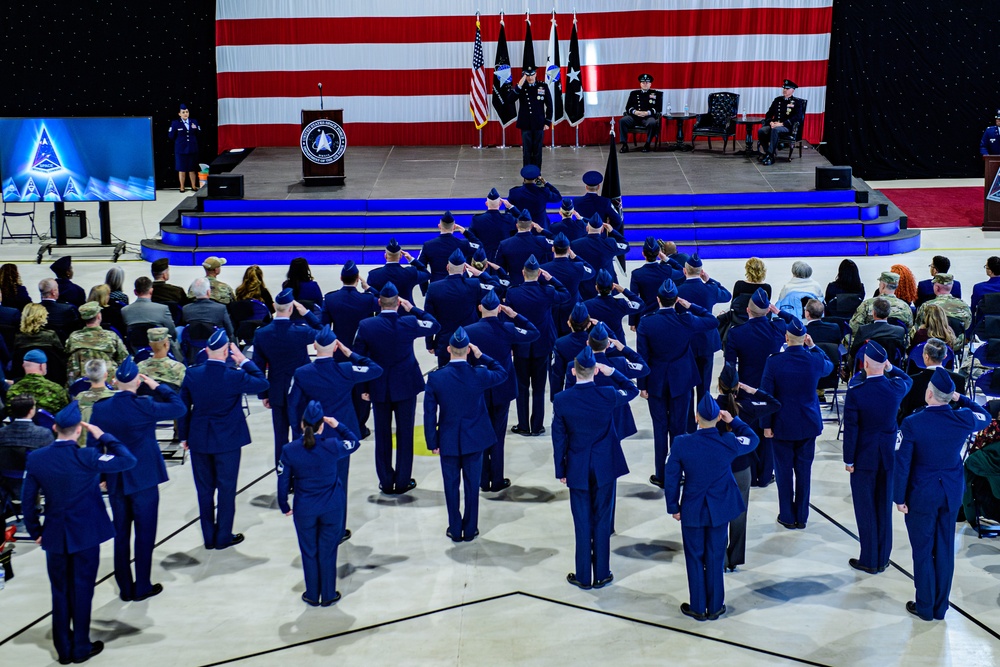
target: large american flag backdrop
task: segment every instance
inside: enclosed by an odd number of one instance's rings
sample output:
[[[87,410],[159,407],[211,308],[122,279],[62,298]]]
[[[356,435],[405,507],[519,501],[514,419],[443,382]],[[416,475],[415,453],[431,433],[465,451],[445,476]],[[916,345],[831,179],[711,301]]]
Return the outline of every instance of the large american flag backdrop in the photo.
[[[454,0],[217,0],[216,23],[220,148],[298,145],[300,109],[319,107],[317,84],[322,82],[326,108],[343,108],[348,141],[353,145],[435,145],[479,143],[469,109],[470,82],[476,11],[480,10],[487,82],[491,81],[500,12],[504,10],[511,64],[521,64],[525,29],[525,9],[530,10],[537,62],[544,64],[553,3],[544,1]],[[574,8],[577,16],[587,117],[579,127],[580,143],[606,142],[610,116],[620,116],[629,91],[638,87],[636,75],[648,71],[674,111],[706,112],[708,92],[729,91],[741,93],[741,112],[763,114],[787,77],[800,85],[796,95],[809,100],[804,135],[813,144],[822,138],[833,0],[667,0],[659,3],[637,0],[557,0],[556,5],[562,63],[566,63]],[[483,144],[500,144],[501,127],[491,109],[491,120],[483,130]],[[556,144],[573,144],[575,130],[564,121],[556,126]],[[520,144],[519,133],[511,125],[506,132],[506,144]],[[520,67],[514,66],[513,81],[520,79]]]

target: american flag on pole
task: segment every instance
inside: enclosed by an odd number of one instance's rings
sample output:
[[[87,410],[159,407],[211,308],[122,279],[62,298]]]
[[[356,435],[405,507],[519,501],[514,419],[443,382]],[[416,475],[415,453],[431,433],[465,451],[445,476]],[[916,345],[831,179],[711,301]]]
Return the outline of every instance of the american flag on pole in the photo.
[[[489,117],[489,109],[486,99],[486,83],[484,53],[481,38],[479,15],[477,12],[476,19],[476,29],[473,53],[470,101],[470,108],[477,131],[487,124]]]

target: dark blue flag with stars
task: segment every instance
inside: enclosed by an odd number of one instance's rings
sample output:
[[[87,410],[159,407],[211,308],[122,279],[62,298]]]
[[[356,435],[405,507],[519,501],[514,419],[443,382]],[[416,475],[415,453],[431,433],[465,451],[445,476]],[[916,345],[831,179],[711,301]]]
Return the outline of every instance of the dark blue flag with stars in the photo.
[[[515,103],[516,99],[512,91],[512,75],[504,23],[501,14],[500,28],[497,45],[493,75],[492,105],[502,126],[506,127],[516,119],[517,111]]]
[[[565,114],[571,126],[578,126],[585,118],[584,97],[576,20],[574,16],[574,21],[571,36],[568,55],[567,76],[565,86]]]

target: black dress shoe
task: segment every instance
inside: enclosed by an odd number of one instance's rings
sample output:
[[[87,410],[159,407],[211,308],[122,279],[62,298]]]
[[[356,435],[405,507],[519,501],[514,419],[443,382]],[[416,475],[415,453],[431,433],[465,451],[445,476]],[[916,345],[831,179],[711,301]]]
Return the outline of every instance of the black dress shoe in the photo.
[[[128,596],[124,593],[119,593],[119,597],[122,602],[128,602],[132,601],[132,597]]]
[[[331,606],[335,604],[342,598],[342,594],[338,591],[336,591],[335,595],[332,599],[328,600],[323,600],[320,606],[325,607]]]
[[[396,495],[395,489],[391,486],[387,488],[380,484],[379,485],[379,489],[382,494],[387,495]]]
[[[338,544],[342,544],[347,541],[351,539],[352,533],[350,529],[345,529],[344,533],[340,539]]]
[[[309,606],[316,607],[320,606],[320,603],[317,601],[311,600],[307,598],[306,593],[302,593],[301,599]]]
[[[780,517],[776,519],[777,523],[787,529],[792,530],[796,529],[798,527],[796,523],[789,523],[782,521]]]
[[[506,489],[511,486],[511,480],[508,478],[504,478],[500,484],[500,485],[492,489],[493,492],[498,492]]]
[[[362,432],[361,439],[363,440],[371,436],[372,432],[369,428],[365,427],[362,428]]]
[[[478,537],[480,533],[481,532],[477,529],[471,537],[466,535],[463,539],[463,541],[467,542],[471,542],[472,541],[477,537]]]
[[[92,642],[92,647],[89,653],[85,657],[74,659],[72,664],[79,664],[84,663],[102,652],[104,648],[104,644],[101,640]]]
[[[511,432],[515,434],[527,436],[531,435],[530,429],[521,427],[516,425],[511,428]]]
[[[590,585],[582,584],[576,577],[575,573],[568,573],[566,577],[567,582],[581,589],[585,590],[589,590],[593,587]]]
[[[613,582],[614,578],[613,573],[609,573],[609,575],[607,578],[599,580],[594,583],[592,587],[595,589],[600,589],[608,585]]]
[[[917,609],[916,605],[914,601],[908,601],[905,606],[906,611],[920,619],[925,621],[929,621],[933,619],[926,618],[920,615]]]
[[[796,529],[805,529],[806,527],[806,523],[797,522],[794,524]]]
[[[57,662],[61,665],[68,665],[73,663],[71,662],[73,662],[71,658],[64,658],[60,657]]]
[[[536,437],[541,435],[545,433],[547,431],[546,430],[543,426],[540,430],[536,431],[532,431],[530,434],[532,437]]]
[[[651,144],[647,143],[642,147],[641,152],[646,153],[650,152],[650,145]]]
[[[681,613],[685,615],[698,621],[705,621],[707,617],[705,614],[701,614],[693,611],[689,604],[690,603],[682,603],[680,606]]]
[[[142,601],[154,597],[158,595],[163,592],[163,587],[161,583],[157,583],[152,585],[151,589],[146,593],[144,595],[135,597],[133,601]]]
[[[220,550],[240,544],[245,541],[245,536],[240,533],[236,534],[233,534],[230,543],[226,545],[222,546],[217,546],[216,549]]]
[[[629,148],[627,144],[628,143],[622,143],[619,150],[619,153],[624,154],[629,152]]]
[[[715,613],[711,613],[706,616],[707,620],[713,621],[716,620],[722,616],[727,613],[727,608],[724,603],[721,608]]]
[[[446,536],[454,542],[462,542],[462,540],[461,536],[457,537],[452,534],[452,532],[449,527],[449,529],[446,529]]]
[[[865,572],[869,574],[878,574],[878,570],[874,568],[867,567],[861,564],[859,560],[855,558],[851,558],[849,561],[849,565],[853,568],[857,570]]]
[[[649,482],[653,485],[659,488],[663,489],[663,481],[659,478],[652,474],[649,478]]]

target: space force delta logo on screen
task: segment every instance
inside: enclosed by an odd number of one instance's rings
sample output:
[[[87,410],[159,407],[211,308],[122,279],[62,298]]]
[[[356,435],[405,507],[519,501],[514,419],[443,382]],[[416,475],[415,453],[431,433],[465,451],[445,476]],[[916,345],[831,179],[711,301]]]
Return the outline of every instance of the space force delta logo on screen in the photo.
[[[324,165],[333,163],[340,159],[345,153],[347,144],[346,133],[340,124],[328,119],[318,119],[308,124],[302,131],[300,137],[300,145],[303,155],[313,163]]]

